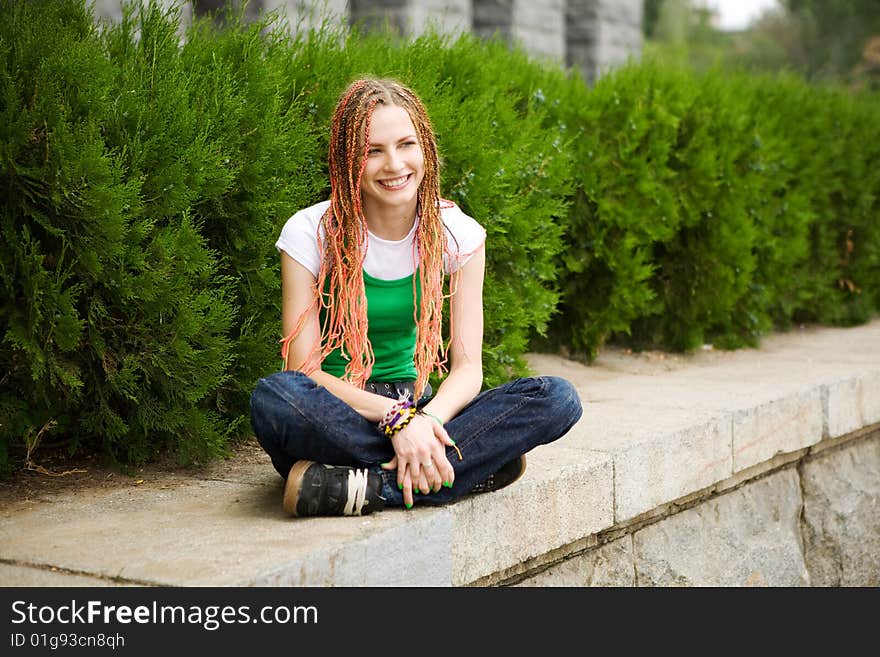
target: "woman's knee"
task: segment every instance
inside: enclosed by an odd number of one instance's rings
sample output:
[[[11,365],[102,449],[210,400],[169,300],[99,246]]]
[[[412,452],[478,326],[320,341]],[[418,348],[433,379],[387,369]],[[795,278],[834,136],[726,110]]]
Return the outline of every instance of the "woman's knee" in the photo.
[[[557,417],[568,426],[573,425],[581,416],[583,411],[580,397],[576,389],[570,382],[563,378],[555,376],[546,375],[542,376],[520,378],[507,384],[507,392],[523,396],[527,398],[542,400],[548,407],[547,409],[552,416]]]
[[[272,388],[267,384],[265,379],[259,379],[250,398],[250,404],[251,426],[258,441],[265,449],[267,445],[266,441],[269,436],[277,434],[277,430],[273,430],[274,423],[273,418],[273,410],[277,402],[277,396]]]
[[[282,430],[281,424],[283,420],[290,418],[290,410],[291,400],[315,385],[313,381],[300,372],[292,371],[284,371],[259,379],[250,398],[250,407],[252,426],[259,441],[265,446],[265,441],[273,436],[278,436]]]
[[[273,407],[277,404],[285,404],[295,397],[316,387],[315,382],[304,374],[298,371],[287,370],[275,373],[266,377],[259,379],[251,396],[251,408],[265,409]]]
[[[583,410],[581,399],[576,389],[568,380],[555,376],[541,376],[544,383],[545,395],[553,405],[554,413],[560,417],[565,419],[570,427],[581,417]]]

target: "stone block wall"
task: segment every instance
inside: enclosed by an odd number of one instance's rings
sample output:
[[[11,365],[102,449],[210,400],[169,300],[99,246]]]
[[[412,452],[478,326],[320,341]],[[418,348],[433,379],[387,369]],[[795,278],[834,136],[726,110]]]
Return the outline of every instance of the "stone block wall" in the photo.
[[[497,33],[511,42],[519,43],[533,55],[561,63],[565,61],[565,0],[473,0],[473,28],[475,33],[483,37],[491,37]]]
[[[262,8],[267,11],[280,8],[286,11],[288,20],[292,28],[305,30],[320,26],[325,20],[335,24],[348,22],[348,0],[321,0],[317,1],[305,0],[261,0]]]
[[[434,23],[443,34],[457,34],[471,30],[473,21],[472,14],[472,2],[468,0],[410,0],[411,7],[409,17],[411,34],[419,34],[429,23]]]
[[[565,20],[565,48],[567,65],[580,68],[587,80],[593,81],[609,70],[626,62],[629,57],[638,56],[642,48],[643,0],[567,0]]]
[[[503,36],[510,37],[513,21],[513,6],[514,0],[473,0],[473,29],[475,34],[487,38],[491,37],[497,32]]]
[[[592,81],[608,70],[639,54],[642,46],[642,0],[249,0],[246,16],[255,18],[260,12],[282,8],[287,14],[291,26],[308,29],[328,19],[349,24],[361,21],[369,27],[387,23],[402,35],[417,36],[433,23],[441,33],[453,35],[467,30],[486,38],[497,33],[512,43],[517,43],[534,56],[581,69],[586,80]],[[223,7],[226,0],[195,0],[181,5],[184,25],[191,20],[193,13],[202,14]],[[121,0],[96,0],[96,15],[117,20],[121,13]],[[181,0],[161,0],[167,5],[179,4]]]
[[[93,0],[94,4],[94,14],[96,17],[113,20],[119,20],[122,15],[122,0]],[[180,5],[182,21],[180,22],[187,24],[192,20],[192,5],[188,3],[183,4],[174,0],[159,0],[160,4],[169,8],[175,5]]]
[[[803,517],[801,523],[805,561],[813,586],[880,586],[880,436],[871,441],[831,453],[806,463],[799,471],[803,503]]]
[[[362,21],[368,26],[381,26],[386,22],[399,33],[416,37],[432,25],[445,34],[454,34],[471,29],[472,21],[471,0],[349,0],[349,18],[352,23]]]
[[[880,586],[880,429],[869,436],[814,455],[673,514],[561,560],[537,572],[518,577],[518,586]]]

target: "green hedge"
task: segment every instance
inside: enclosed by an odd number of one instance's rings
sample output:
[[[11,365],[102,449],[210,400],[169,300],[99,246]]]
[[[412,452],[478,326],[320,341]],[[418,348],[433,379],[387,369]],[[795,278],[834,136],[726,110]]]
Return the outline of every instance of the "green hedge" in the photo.
[[[559,111],[565,122],[577,127],[574,201],[566,229],[560,312],[552,321],[552,343],[593,358],[606,340],[612,339],[636,346],[690,350],[708,341],[725,348],[755,345],[768,329],[805,321],[846,324],[866,321],[877,312],[880,283],[880,232],[876,220],[880,212],[879,103],[876,95],[856,95],[843,88],[810,86],[801,79],[784,75],[757,77],[715,70],[703,75],[646,62],[624,68],[599,80],[593,90],[573,86]]]
[[[0,356],[4,377],[0,401],[0,445],[28,442],[49,427],[74,449],[79,442],[100,443],[114,458],[139,462],[168,447],[189,461],[222,451],[230,436],[247,430],[246,397],[256,377],[277,361],[278,271],[270,252],[279,216],[311,200],[319,184],[318,146],[302,117],[305,107],[277,77],[288,40],[261,34],[258,26],[216,34],[203,28],[181,49],[175,16],[152,6],[136,17],[129,7],[122,22],[101,33],[79,0],[4,3],[0,18],[3,202],[0,214],[3,238],[0,269],[4,291]]]
[[[338,94],[355,75],[392,75],[413,86],[427,102],[445,159],[443,181],[446,194],[486,225],[491,250],[486,299],[486,385],[495,385],[527,369],[522,357],[532,331],[542,330],[557,303],[556,280],[570,165],[560,128],[549,141],[543,104],[512,81],[505,87],[496,83],[514,68],[533,76],[538,69],[521,54],[509,60],[503,45],[484,46],[469,37],[451,45],[435,35],[408,44],[380,36],[343,38],[338,30],[317,31],[307,40],[291,40],[284,24],[271,18],[247,26],[232,13],[224,30],[199,20],[179,39],[179,15],[153,4],[127,7],[122,23],[98,30],[81,0],[26,2],[5,0],[0,24],[2,71],[3,247],[0,260],[4,298],[0,362],[5,372],[0,399],[0,446],[30,444],[45,426],[71,446],[99,443],[117,459],[140,462],[168,449],[188,462],[221,452],[230,438],[249,433],[247,401],[257,378],[279,368],[279,260],[273,244],[289,215],[328,196],[325,156],[330,114]]]
[[[230,439],[249,434],[247,398],[257,378],[279,368],[280,284],[275,239],[289,215],[328,196],[325,155],[330,113],[341,90],[357,75],[392,76],[410,85],[424,98],[439,137],[444,193],[487,228],[485,386],[527,373],[523,353],[547,342],[593,357],[607,339],[688,350],[708,340],[725,347],[755,344],[766,330],[806,320],[847,324],[867,320],[880,306],[880,233],[876,226],[880,187],[880,104],[876,96],[856,96],[843,89],[813,87],[794,77],[757,78],[713,72],[703,76],[646,63],[620,69],[589,88],[577,76],[533,61],[502,43],[429,35],[409,41],[324,28],[294,38],[273,15],[251,25],[228,13],[225,28],[199,20],[180,37],[178,14],[155,5],[127,6],[122,23],[97,28],[84,0],[0,0],[0,234],[0,284],[3,290],[0,342],[0,469],[40,437],[74,448],[98,446],[118,460],[139,462],[169,451],[188,462],[223,453]]]

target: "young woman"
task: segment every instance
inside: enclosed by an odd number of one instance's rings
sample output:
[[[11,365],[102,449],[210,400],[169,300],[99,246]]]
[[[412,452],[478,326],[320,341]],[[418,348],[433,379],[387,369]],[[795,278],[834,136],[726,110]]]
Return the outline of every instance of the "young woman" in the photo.
[[[333,115],[329,153],[331,199],[300,211],[287,221],[276,244],[281,256],[284,370],[259,381],[250,401],[255,435],[286,482],[283,506],[293,516],[368,514],[388,506],[448,503],[469,493],[495,491],[522,476],[526,451],[564,435],[582,414],[579,396],[567,381],[553,377],[522,378],[482,393],[483,284],[485,261],[485,229],[440,194],[436,139],[423,104],[410,89],[394,81],[362,78],[343,93]],[[446,276],[448,280],[450,341],[444,349],[440,325]],[[434,395],[427,380],[432,370],[445,371],[448,355],[448,372]]]

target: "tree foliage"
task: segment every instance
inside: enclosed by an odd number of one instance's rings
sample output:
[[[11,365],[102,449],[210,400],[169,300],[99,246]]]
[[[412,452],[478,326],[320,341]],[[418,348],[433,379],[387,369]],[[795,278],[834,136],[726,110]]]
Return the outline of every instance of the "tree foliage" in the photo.
[[[838,80],[857,87],[880,88],[880,3],[873,0],[783,0],[779,7],[765,11],[744,30],[730,33],[718,30],[711,23],[711,11],[691,0],[644,0],[644,17],[647,40],[645,50],[650,56],[690,66],[701,73],[717,65],[757,72],[794,72],[816,81]]]
[[[878,97],[831,86],[815,87],[793,75],[753,76],[716,68],[702,74],[650,60],[606,75],[589,93],[572,87],[570,98],[559,106],[565,123],[576,127],[575,195],[566,235],[560,314],[552,324],[553,344],[593,357],[609,338],[640,347],[669,347],[688,351],[708,341],[725,348],[756,344],[771,327],[786,327],[795,320],[848,324],[866,321],[877,309],[880,268],[875,220],[880,208],[880,176],[876,165],[880,132]]]
[[[852,74],[862,60],[871,37],[880,37],[880,4],[875,0],[783,0],[786,6],[800,26],[800,30],[805,58],[805,70],[811,77],[832,78],[846,77]]]
[[[326,143],[335,98],[353,78],[366,74],[397,77],[422,94],[437,130],[444,159],[443,183],[446,194],[487,227],[489,248],[486,307],[485,383],[491,387],[527,370],[523,357],[532,331],[542,332],[557,303],[558,256],[568,198],[570,159],[563,128],[548,121],[548,103],[538,88],[544,79],[560,77],[500,43],[484,44],[467,35],[453,43],[433,34],[409,42],[381,34],[367,37],[328,26],[295,38],[275,13],[249,24],[231,9],[223,21],[196,20],[180,40],[180,13],[157,2],[127,4],[121,23],[96,26],[83,0],[5,0],[0,18],[0,149],[0,183],[4,190],[0,216],[0,274],[4,303],[0,326],[0,450],[49,433],[70,447],[99,445],[116,459],[138,462],[170,449],[187,462],[222,452],[228,440],[249,432],[248,398],[258,378],[277,369],[280,331],[279,257],[273,245],[285,221],[299,209],[327,198]]]

